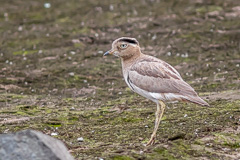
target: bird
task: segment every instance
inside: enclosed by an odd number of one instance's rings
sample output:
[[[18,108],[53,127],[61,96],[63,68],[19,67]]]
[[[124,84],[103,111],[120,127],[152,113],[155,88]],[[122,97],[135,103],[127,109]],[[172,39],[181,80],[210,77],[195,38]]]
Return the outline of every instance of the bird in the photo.
[[[139,43],[136,38],[126,37],[122,37],[113,41],[111,49],[103,54],[103,56],[109,55],[113,55],[117,57],[120,57],[122,66],[122,71],[124,79],[129,88],[134,92],[156,103],[157,107],[155,114],[155,123],[153,132],[149,140],[146,145],[147,146],[153,145],[155,143],[157,131],[166,106],[164,103],[174,101],[182,101],[194,103],[203,106],[209,106],[209,104],[199,97],[193,88],[187,83],[183,80],[181,76],[176,69],[166,62],[162,60],[152,56],[142,53]]]

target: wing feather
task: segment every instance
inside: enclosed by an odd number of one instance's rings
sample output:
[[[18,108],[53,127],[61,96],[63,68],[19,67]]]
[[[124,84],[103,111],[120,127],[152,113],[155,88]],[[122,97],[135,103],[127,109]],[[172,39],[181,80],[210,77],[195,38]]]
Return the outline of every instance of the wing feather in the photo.
[[[165,62],[157,59],[158,60],[152,59],[145,59],[143,60],[138,62],[133,65],[129,71],[129,78],[135,86],[136,86],[146,91],[154,93],[176,93],[180,95],[188,95],[195,96],[197,95],[193,88],[188,84],[184,81],[182,79],[179,73],[171,66]]]

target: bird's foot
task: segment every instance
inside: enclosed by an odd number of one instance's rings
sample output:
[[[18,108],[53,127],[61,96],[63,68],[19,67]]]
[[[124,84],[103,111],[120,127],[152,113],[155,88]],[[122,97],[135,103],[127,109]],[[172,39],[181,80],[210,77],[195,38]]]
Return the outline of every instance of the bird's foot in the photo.
[[[147,144],[146,145],[146,146],[150,146],[154,144],[156,139],[156,136],[151,136],[151,137]]]

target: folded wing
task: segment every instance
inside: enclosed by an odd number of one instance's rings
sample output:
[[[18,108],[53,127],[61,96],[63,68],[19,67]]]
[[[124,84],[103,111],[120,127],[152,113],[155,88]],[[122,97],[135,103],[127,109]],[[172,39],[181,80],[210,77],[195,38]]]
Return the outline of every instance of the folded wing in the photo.
[[[129,71],[129,75],[128,75],[131,82],[132,83],[139,88],[143,90],[154,94],[157,93],[164,95],[174,94],[176,97],[180,97],[176,100],[183,100],[192,102],[198,104],[208,106],[208,105],[205,101],[200,98],[191,86],[184,81],[182,79],[179,73],[170,65],[163,61],[149,57],[137,62],[133,65]]]

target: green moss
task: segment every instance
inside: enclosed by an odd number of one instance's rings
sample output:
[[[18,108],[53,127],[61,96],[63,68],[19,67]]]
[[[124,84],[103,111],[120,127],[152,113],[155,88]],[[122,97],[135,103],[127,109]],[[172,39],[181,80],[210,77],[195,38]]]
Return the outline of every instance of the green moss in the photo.
[[[226,146],[224,147],[234,148],[232,149],[240,148],[240,139],[238,135],[229,133],[215,133],[214,135],[216,136],[215,143],[221,145]]]
[[[28,113],[20,111],[17,111],[15,114],[20,115],[24,115],[22,116],[30,115]]]
[[[77,48],[81,48],[85,46],[83,43],[79,42],[80,43],[74,43],[74,47]]]
[[[122,155],[118,155],[113,157],[110,159],[115,160],[132,160],[134,159],[128,156]]]
[[[216,11],[222,11],[222,7],[218,6],[211,5],[209,6],[203,6],[196,9],[196,12],[200,13],[204,13]]]
[[[90,33],[91,30],[87,27],[81,27],[83,28],[75,29],[74,28],[73,33],[76,34],[86,34]]]
[[[61,127],[62,126],[61,121],[55,120],[50,120],[46,122],[46,126],[47,125],[51,127]]]
[[[24,55],[33,54],[39,52],[36,50],[29,50],[25,51],[17,51],[13,52],[13,55]]]
[[[60,127],[58,138],[62,140],[73,153],[76,159],[96,159],[100,158],[109,159],[117,154],[116,158],[147,159],[225,159],[234,157],[239,146],[239,134],[224,133],[229,127],[236,131],[240,115],[239,109],[240,101],[234,99],[238,96],[228,92],[229,100],[221,99],[222,91],[239,90],[238,80],[240,76],[238,64],[239,54],[239,28],[240,22],[238,18],[223,16],[235,11],[232,8],[238,5],[236,1],[230,0],[228,4],[215,0],[210,2],[173,1],[150,2],[146,4],[143,0],[137,4],[135,0],[93,1],[82,1],[71,0],[67,3],[62,3],[58,1],[51,2],[51,8],[46,9],[40,1],[33,1],[20,0],[16,1],[2,1],[1,5],[5,14],[1,14],[0,33],[1,52],[0,65],[1,71],[0,88],[2,84],[0,96],[0,123],[7,123],[0,126],[0,133],[13,132],[29,128],[48,133],[56,132],[56,127]],[[198,94],[203,98],[208,97],[211,107],[203,107],[192,104],[178,103],[168,104],[157,133],[156,145],[148,147],[144,146],[151,136],[154,126],[156,105],[131,91],[125,83],[122,77],[120,59],[109,57],[104,58],[99,54],[94,54],[111,48],[111,41],[121,35],[137,37],[145,53],[154,55],[170,63],[178,69],[184,80],[190,82],[197,92],[206,92]],[[80,90],[84,87],[97,88],[95,94],[78,95],[70,90]],[[20,119],[24,117],[31,117],[29,121],[24,120],[11,124],[11,120]],[[5,90],[5,87],[12,84],[22,89]],[[220,11],[220,16],[206,16],[211,11]],[[21,61],[22,54],[28,56],[28,61]],[[77,142],[77,137],[84,137],[84,142]],[[13,13],[8,11],[13,6],[17,6]],[[80,39],[74,45],[72,39]],[[180,57],[187,52],[189,57]],[[69,72],[75,72],[74,76],[69,76]],[[216,79],[227,78],[223,81],[216,81]],[[74,50],[77,54],[70,54]],[[216,100],[215,95],[221,98]],[[155,34],[157,39],[152,39]],[[170,57],[166,53],[171,52]],[[40,71],[37,75],[34,71]],[[209,141],[207,137],[213,137]],[[89,38],[94,41],[89,42]],[[23,91],[24,95],[19,94]]]
[[[72,20],[68,17],[62,17],[64,18],[57,19],[56,22],[59,23],[70,23],[71,21]]]
[[[160,159],[164,159],[173,160],[177,159],[167,150],[169,149],[163,148],[157,148],[153,150],[155,151],[154,152],[158,153],[156,154],[151,158],[155,157],[156,159],[158,157]]]

